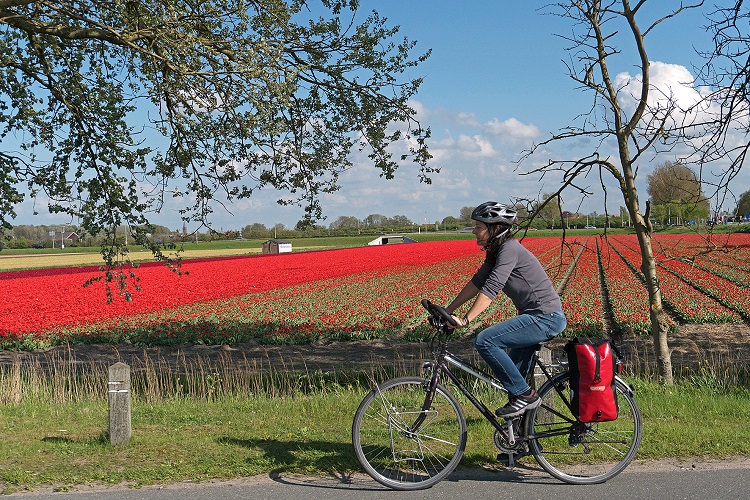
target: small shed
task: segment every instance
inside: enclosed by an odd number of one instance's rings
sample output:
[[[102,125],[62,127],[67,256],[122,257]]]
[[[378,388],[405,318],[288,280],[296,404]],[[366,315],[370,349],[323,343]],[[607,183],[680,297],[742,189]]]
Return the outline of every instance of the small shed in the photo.
[[[290,241],[278,239],[270,239],[262,244],[262,254],[275,254],[292,252],[292,244]]]
[[[417,241],[406,236],[398,235],[390,235],[388,236],[382,236],[368,243],[370,246],[390,244],[399,243],[414,243]]]

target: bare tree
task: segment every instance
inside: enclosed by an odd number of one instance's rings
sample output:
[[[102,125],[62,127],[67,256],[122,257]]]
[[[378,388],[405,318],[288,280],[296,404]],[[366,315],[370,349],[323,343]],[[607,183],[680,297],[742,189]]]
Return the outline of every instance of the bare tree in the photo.
[[[546,150],[546,146],[559,141],[585,139],[593,143],[590,152],[577,159],[550,159],[547,164],[527,173],[545,176],[556,174],[561,176],[562,183],[556,194],[573,189],[584,197],[592,194],[591,187],[582,185],[590,173],[598,175],[607,206],[606,174],[610,175],[616,182],[637,236],[642,261],[641,267],[649,297],[651,328],[659,372],[666,383],[673,384],[672,364],[668,342],[668,318],[663,306],[656,261],[652,247],[652,228],[649,217],[650,204],[647,200],[643,212],[635,182],[639,167],[649,153],[654,153],[660,147],[667,147],[677,108],[675,100],[667,94],[652,95],[658,92],[651,84],[651,71],[647,48],[648,35],[662,23],[687,9],[701,6],[701,2],[672,9],[657,1],[649,2],[649,12],[641,13],[648,0],[636,0],[632,6],[629,0],[573,0],[553,4],[555,14],[572,22],[571,34],[560,36],[570,45],[566,48],[571,58],[567,64],[570,76],[582,90],[592,95],[592,106],[579,116],[577,122],[530,149],[529,155]],[[635,58],[631,65],[639,69],[640,76],[627,82],[619,82],[609,62],[622,57],[632,52]],[[641,18],[650,19],[645,26],[641,25]],[[608,150],[616,150],[616,156],[607,155]],[[654,18],[654,11],[660,9],[664,11]]]
[[[708,31],[713,35],[714,49],[702,53],[706,61],[698,77],[711,92],[694,107],[707,114],[708,118],[697,124],[690,124],[685,130],[687,137],[697,137],[695,161],[702,166],[710,165],[718,180],[713,183],[714,193],[708,193],[718,207],[722,206],[728,198],[737,199],[729,189],[730,182],[739,175],[750,150],[750,43],[750,6],[743,0],[736,0],[727,6],[715,7],[708,15]]]

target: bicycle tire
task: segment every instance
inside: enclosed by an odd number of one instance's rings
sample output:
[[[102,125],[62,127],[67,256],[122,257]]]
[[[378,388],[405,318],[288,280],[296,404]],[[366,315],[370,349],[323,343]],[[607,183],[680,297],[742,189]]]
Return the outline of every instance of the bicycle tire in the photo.
[[[568,399],[570,394],[569,373],[565,371],[543,385],[538,392],[543,404],[527,413],[527,435],[536,437],[529,442],[531,452],[541,467],[554,477],[569,484],[595,484],[605,482],[623,471],[636,455],[642,436],[642,416],[630,388],[617,378],[615,384],[619,407],[618,419],[610,422],[584,423],[578,422],[555,389],[556,385]]]
[[[464,413],[457,399],[441,385],[437,386],[431,406],[423,412],[426,394],[425,379],[417,377],[400,377],[383,382],[366,395],[355,414],[352,427],[352,439],[355,455],[365,471],[380,484],[396,490],[415,490],[429,488],[449,475],[459,463],[465,449],[467,436],[466,421]],[[409,428],[421,414],[426,418],[415,432]]]

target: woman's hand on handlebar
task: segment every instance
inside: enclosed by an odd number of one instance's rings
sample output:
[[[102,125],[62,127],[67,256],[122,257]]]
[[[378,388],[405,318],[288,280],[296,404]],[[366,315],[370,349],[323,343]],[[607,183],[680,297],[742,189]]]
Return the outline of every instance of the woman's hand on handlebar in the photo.
[[[437,327],[442,325],[449,329],[466,328],[469,326],[469,321],[466,315],[462,318],[455,315],[447,309],[432,303],[428,299],[423,299],[421,302],[423,306],[430,312],[431,316],[430,323]]]
[[[462,318],[455,315],[451,315],[456,324],[456,326],[454,327],[450,325],[448,326],[452,328],[467,328],[469,325],[469,321],[467,317],[466,316],[462,317]]]

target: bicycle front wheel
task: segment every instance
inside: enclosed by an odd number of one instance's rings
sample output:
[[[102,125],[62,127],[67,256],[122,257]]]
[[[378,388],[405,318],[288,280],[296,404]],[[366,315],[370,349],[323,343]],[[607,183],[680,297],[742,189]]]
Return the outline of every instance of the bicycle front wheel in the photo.
[[[353,447],[358,460],[364,469],[373,479],[390,488],[400,490],[414,490],[428,488],[445,478],[458,465],[466,446],[466,421],[463,411],[455,397],[439,384],[430,404],[426,406],[427,392],[424,379],[416,377],[402,377],[387,381],[377,386],[364,398],[355,415],[352,430]]]
[[[543,385],[539,392],[543,404],[527,413],[527,435],[535,437],[530,442],[530,448],[538,463],[554,477],[570,484],[594,484],[604,482],[618,474],[632,461],[640,444],[642,433],[642,416],[629,387],[617,379],[615,385],[619,409],[618,419],[609,422],[579,423],[554,387],[559,388],[568,401],[570,396],[570,373],[562,373]]]

